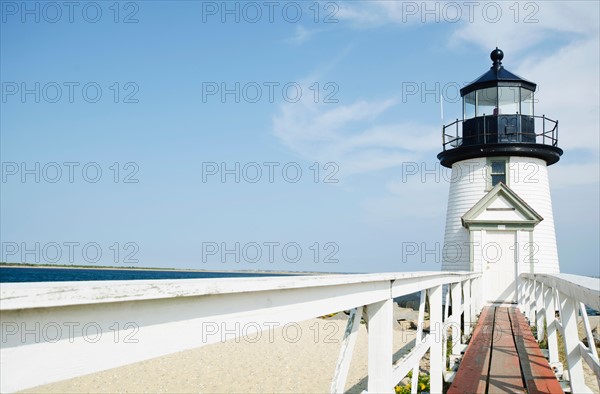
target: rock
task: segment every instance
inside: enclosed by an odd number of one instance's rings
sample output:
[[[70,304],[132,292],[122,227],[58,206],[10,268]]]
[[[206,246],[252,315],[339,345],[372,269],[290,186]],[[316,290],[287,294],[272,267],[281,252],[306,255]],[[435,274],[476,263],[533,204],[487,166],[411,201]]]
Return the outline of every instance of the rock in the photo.
[[[423,332],[425,333],[429,333],[430,331],[430,322],[429,320],[425,320],[423,324]],[[418,329],[418,325],[417,321],[410,321],[410,325],[409,325],[411,329],[416,330]]]
[[[419,315],[418,311],[408,308],[404,308],[400,307],[395,304],[393,310],[393,316],[394,320],[399,321],[414,320],[418,320],[418,315]]]
[[[597,327],[595,327],[592,331],[592,337],[595,343],[596,348],[597,347],[600,347],[600,334]],[[587,336],[584,335],[582,341],[582,342],[585,346],[589,348],[589,345]]]

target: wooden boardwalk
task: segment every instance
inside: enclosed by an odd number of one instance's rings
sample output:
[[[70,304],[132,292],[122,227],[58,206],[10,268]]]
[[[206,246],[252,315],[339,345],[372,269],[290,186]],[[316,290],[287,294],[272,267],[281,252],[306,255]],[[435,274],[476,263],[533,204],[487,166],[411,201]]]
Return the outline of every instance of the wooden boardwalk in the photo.
[[[530,328],[521,312],[516,308],[488,306],[483,308],[474,332],[448,394],[477,393],[563,393],[560,385],[531,332]]]

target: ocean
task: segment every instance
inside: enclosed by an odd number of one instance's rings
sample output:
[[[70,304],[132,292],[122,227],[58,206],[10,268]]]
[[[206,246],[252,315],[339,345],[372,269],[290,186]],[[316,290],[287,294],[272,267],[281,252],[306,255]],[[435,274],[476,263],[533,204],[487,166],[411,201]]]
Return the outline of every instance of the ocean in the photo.
[[[142,280],[167,279],[221,278],[286,276],[286,274],[230,272],[212,272],[157,270],[146,269],[142,270],[114,269],[58,268],[14,267],[0,267],[0,283],[29,282],[77,281],[97,281],[120,280]]]

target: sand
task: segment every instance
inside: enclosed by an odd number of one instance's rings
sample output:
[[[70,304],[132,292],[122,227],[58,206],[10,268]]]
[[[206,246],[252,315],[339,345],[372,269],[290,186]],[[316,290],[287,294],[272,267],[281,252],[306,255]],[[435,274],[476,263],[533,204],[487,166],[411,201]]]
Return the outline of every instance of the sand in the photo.
[[[285,331],[277,327],[270,334],[266,331],[256,343],[253,338],[240,338],[238,343],[234,340],[222,342],[76,378],[29,389],[24,392],[47,393],[189,393],[329,393],[330,387],[348,316],[342,312],[332,317],[324,319],[318,318],[304,321],[290,327]],[[365,325],[361,323],[346,388],[351,393],[359,393],[367,389],[367,333]],[[394,336],[395,360],[410,349],[399,350],[410,342],[414,343],[415,331],[408,328],[408,319],[416,319],[417,313],[412,310],[396,307],[395,318],[405,318],[407,322],[395,323]]]

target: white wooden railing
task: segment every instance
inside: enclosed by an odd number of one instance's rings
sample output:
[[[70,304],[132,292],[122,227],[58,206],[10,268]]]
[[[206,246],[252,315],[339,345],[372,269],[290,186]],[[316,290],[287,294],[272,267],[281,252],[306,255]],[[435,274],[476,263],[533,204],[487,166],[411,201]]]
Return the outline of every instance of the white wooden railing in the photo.
[[[544,337],[544,323],[546,323],[549,357],[550,365],[562,370],[562,365],[559,360],[557,331],[561,333],[564,345],[570,387],[572,393],[583,393],[590,392],[584,381],[583,360],[592,369],[600,385],[600,364],[585,305],[595,310],[600,310],[600,279],[567,274],[521,274],[519,284],[519,305],[532,326],[536,326],[537,338],[540,342]],[[580,341],[578,330],[578,315],[582,320],[589,347]]]
[[[10,392],[70,378],[228,339],[255,334],[266,329],[345,310],[351,311],[331,386],[331,392],[343,392],[361,316],[366,320],[368,332],[368,391],[374,393],[393,392],[394,386],[412,370],[417,377],[420,359],[428,352],[430,357],[430,392],[441,393],[446,365],[446,341],[450,331],[453,339],[452,353],[459,354],[465,337],[470,334],[471,324],[482,308],[480,274],[469,272],[416,272],[400,273],[213,279],[92,282],[62,282],[2,284],[0,288],[0,318],[1,326],[0,371],[1,392]],[[393,364],[393,298],[417,292],[421,294],[417,339],[409,353]],[[423,335],[425,305],[428,303],[430,326],[428,335]],[[443,310],[443,285],[447,288],[446,314]],[[466,329],[461,332],[461,315]],[[452,306],[452,314],[448,317],[448,305]],[[416,393],[416,378],[411,389]]]

